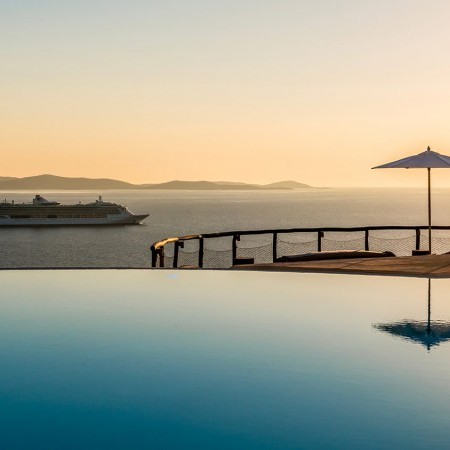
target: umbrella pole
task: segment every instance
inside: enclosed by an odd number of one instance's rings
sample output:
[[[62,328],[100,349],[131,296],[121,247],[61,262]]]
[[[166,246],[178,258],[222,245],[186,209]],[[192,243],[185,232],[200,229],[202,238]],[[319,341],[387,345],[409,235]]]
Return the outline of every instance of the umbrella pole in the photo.
[[[428,174],[428,229],[429,251],[431,255],[432,246],[431,241],[431,232],[432,234],[431,227],[431,220],[432,222],[431,215],[431,168],[427,168]]]
[[[428,282],[428,298],[427,325],[427,333],[430,334],[431,330],[431,280],[429,277]]]

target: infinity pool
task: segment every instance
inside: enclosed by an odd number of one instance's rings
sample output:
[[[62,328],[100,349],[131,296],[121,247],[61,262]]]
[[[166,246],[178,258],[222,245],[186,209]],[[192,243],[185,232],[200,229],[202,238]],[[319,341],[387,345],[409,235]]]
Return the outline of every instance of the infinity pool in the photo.
[[[445,328],[450,320],[450,280],[431,280],[431,303],[428,309],[428,279],[303,274],[127,270],[120,271],[0,271],[0,399],[0,448],[11,449],[303,449],[394,448],[398,449],[447,448],[450,438],[450,338]],[[423,340],[423,327],[430,326]]]

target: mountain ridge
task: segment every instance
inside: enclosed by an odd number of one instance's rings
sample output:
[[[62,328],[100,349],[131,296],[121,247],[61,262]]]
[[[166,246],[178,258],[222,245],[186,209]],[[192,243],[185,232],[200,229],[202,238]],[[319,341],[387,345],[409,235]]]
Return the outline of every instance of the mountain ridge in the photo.
[[[247,183],[222,181],[218,182],[205,180],[193,181],[174,180],[162,183],[134,184],[118,180],[106,178],[64,177],[48,174],[44,174],[34,176],[18,178],[10,177],[0,177],[0,190],[90,190],[94,189],[99,190],[127,189],[131,190],[135,189],[162,190],[290,190],[311,188],[311,186],[290,180],[273,183],[265,185]]]

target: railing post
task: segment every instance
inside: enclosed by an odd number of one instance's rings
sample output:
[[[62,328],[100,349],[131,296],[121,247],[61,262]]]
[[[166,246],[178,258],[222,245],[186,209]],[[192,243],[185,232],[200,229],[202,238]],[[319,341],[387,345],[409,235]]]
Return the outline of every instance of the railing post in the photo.
[[[179,243],[177,240],[174,245],[174,251],[173,264],[173,268],[177,268],[178,266],[178,259],[179,247]]]
[[[277,258],[277,238],[278,234],[279,233],[275,232],[273,234],[272,248],[273,258],[273,262],[276,262]]]
[[[160,264],[160,268],[164,268],[164,246],[163,246],[159,248]]]
[[[416,250],[420,250],[420,243],[421,245],[420,241],[421,237],[420,234],[421,236],[420,228],[416,228],[415,233],[416,231]]]
[[[204,240],[202,236],[200,236],[199,239],[199,260],[198,262],[199,268],[203,268],[204,249]]]
[[[318,231],[318,252],[321,252],[322,250],[322,238],[324,235],[323,231]]]
[[[232,244],[232,264],[235,265],[235,262],[237,258],[237,241],[241,240],[240,239],[240,235],[239,234],[235,234],[233,235]]]
[[[174,255],[173,264],[173,268],[177,268],[178,266],[179,252],[179,248],[184,248],[184,242],[182,241],[176,241],[174,245]]]
[[[157,266],[158,252],[154,246],[153,244],[150,248],[151,252],[151,267],[154,268]]]
[[[366,229],[365,232],[365,251],[368,251],[369,249],[369,229]]]

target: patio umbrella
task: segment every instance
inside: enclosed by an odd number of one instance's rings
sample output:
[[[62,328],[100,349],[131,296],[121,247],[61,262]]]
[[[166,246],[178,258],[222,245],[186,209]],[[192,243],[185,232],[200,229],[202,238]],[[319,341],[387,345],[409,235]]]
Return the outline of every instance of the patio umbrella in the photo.
[[[428,312],[426,321],[414,321],[410,320],[381,324],[376,324],[372,326],[381,331],[390,333],[395,336],[401,337],[407,340],[418,343],[425,346],[429,350],[433,347],[450,340],[450,323],[443,321],[431,321],[431,280],[428,278]]]
[[[433,151],[428,146],[427,151],[392,162],[375,167],[372,169],[393,168],[426,168],[428,173],[428,212],[429,246],[429,251],[431,254],[431,168],[450,168],[450,157],[438,153]]]

